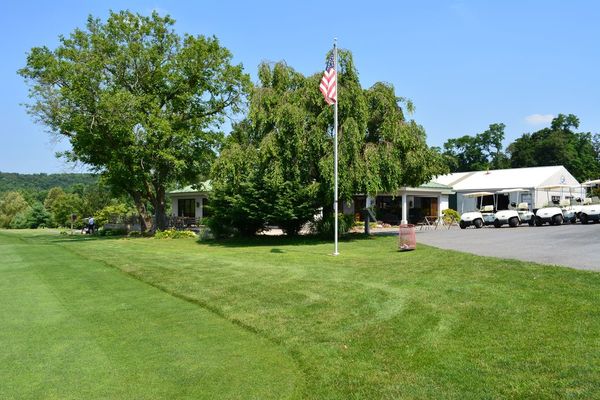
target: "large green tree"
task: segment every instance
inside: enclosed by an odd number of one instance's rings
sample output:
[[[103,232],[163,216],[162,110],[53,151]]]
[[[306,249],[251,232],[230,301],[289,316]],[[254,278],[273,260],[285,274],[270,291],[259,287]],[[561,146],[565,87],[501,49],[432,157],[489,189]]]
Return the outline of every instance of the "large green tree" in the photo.
[[[465,135],[461,137],[450,139],[444,143],[444,155],[452,172],[461,172],[481,170],[506,168],[510,165],[506,154],[502,151],[505,125],[502,123],[490,124],[488,129],[483,132],[473,136]]]
[[[598,145],[591,133],[581,132],[574,132],[579,126],[579,119],[573,114],[560,114],[551,121],[551,126],[532,133],[526,133],[509,145],[508,150],[511,156],[511,167],[528,167],[558,165],[564,165],[578,180],[597,179],[600,175],[600,160],[598,152]]]
[[[175,182],[185,184],[208,172],[222,138],[220,127],[228,113],[239,111],[240,103],[249,85],[249,77],[243,73],[241,65],[232,65],[232,54],[213,37],[179,35],[173,30],[174,20],[168,16],[162,17],[155,13],[148,17],[126,11],[111,12],[106,22],[90,17],[85,29],[76,29],[67,37],[60,37],[58,46],[53,50],[46,47],[33,47],[27,58],[27,65],[18,72],[28,80],[33,101],[28,107],[29,112],[54,133],[69,140],[73,149],[63,154],[68,160],[83,162],[103,175],[113,188],[130,195],[145,221],[149,221],[148,205],[152,205],[158,228],[163,228],[165,223],[165,196],[167,187]]]
[[[213,176],[215,218],[221,226],[232,225],[240,233],[254,233],[269,224],[279,225],[289,234],[296,233],[321,207],[326,216],[332,214],[333,194],[333,107],[327,106],[318,90],[321,73],[304,76],[282,62],[272,65],[263,63],[259,68],[259,82],[251,93],[248,117],[236,126],[215,166]],[[440,154],[427,146],[424,129],[414,122],[406,120],[402,107],[410,109],[413,105],[396,95],[393,86],[383,83],[377,83],[367,90],[361,87],[350,51],[340,51],[338,74],[339,122],[339,198],[346,201],[356,194],[394,193],[402,186],[418,186],[444,170]]]

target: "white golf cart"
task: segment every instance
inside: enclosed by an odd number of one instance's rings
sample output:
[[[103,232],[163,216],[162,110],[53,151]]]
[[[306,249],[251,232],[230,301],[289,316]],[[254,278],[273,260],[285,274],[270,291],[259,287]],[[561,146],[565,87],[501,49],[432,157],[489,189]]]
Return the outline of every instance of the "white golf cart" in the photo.
[[[476,192],[472,193],[468,193],[463,196],[466,198],[474,198],[476,203],[475,207],[475,211],[472,211],[464,213],[464,200],[461,209],[461,217],[459,223],[460,228],[463,229],[472,225],[478,229],[486,225],[492,224],[495,219],[494,212],[495,205],[489,205],[483,206],[479,209],[477,209],[477,204],[480,197],[483,201],[484,196],[494,196],[494,193],[490,192]]]
[[[511,227],[516,227],[523,223],[527,223],[532,227],[534,223],[534,214],[531,212],[527,203],[521,201],[521,193],[529,191],[521,188],[514,189],[507,189],[496,192],[497,194],[510,195],[510,193],[517,193],[517,203],[509,203],[509,209],[497,211],[495,214],[494,227],[499,228],[506,223]]]
[[[580,220],[582,224],[587,224],[591,221],[600,222],[600,199],[596,196],[591,196],[585,198],[581,207],[578,215]],[[596,179],[598,180],[594,180],[583,182],[582,186],[590,188],[597,185],[600,185],[600,179]]]
[[[558,185],[548,185],[539,187],[538,189],[546,190],[547,198],[547,205],[537,210],[535,214],[535,226],[541,226],[546,223],[553,225],[561,225],[564,221],[572,222],[576,222],[576,215],[574,210],[570,209],[566,203],[558,201],[557,203],[553,203],[550,199],[550,191],[555,191],[560,189],[562,198],[562,190],[567,189],[572,190],[569,185],[556,184]]]

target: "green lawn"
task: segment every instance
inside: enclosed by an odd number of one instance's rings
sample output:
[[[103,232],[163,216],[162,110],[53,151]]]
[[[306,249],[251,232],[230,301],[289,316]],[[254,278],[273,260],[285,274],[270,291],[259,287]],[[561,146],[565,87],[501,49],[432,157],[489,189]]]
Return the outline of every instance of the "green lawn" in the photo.
[[[60,237],[35,237],[30,234],[17,234],[0,231],[0,367],[0,399],[170,399],[181,398],[208,399],[285,398],[301,392],[302,376],[294,359],[282,348],[207,310],[168,294],[79,253],[91,251],[77,244],[65,246]]]
[[[72,238],[33,231],[0,231],[0,341],[5,347],[0,355],[0,398],[257,398],[339,399],[452,398],[458,399],[503,398],[600,398],[600,274],[469,255],[420,246],[415,252],[398,253],[393,236],[342,241],[338,258],[329,255],[333,245],[309,239],[298,240],[263,238],[247,241],[200,243],[190,240]]]

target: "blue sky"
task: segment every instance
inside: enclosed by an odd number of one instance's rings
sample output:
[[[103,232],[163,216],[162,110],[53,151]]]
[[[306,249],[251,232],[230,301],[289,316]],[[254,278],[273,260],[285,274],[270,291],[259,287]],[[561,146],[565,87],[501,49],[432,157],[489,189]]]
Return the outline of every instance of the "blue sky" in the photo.
[[[321,1],[247,1],[238,3],[223,1],[83,1],[6,2],[0,17],[1,80],[0,115],[0,172],[80,172],[84,167],[73,167],[55,159],[54,153],[67,147],[67,143],[55,143],[42,126],[34,124],[21,105],[27,101],[27,87],[15,71],[24,65],[27,51],[35,46],[46,45],[53,49],[60,34],[68,35],[75,27],[83,27],[88,14],[105,19],[109,10],[128,9],[145,15],[154,10],[172,15],[179,33],[216,35],[254,79],[259,62],[283,60],[302,73],[309,74],[323,70],[325,54],[336,36],[340,46],[353,52],[363,86],[367,87],[378,81],[387,81],[395,86],[397,94],[412,99],[417,108],[413,118],[425,127],[430,145],[440,146],[449,138],[481,132],[491,123],[502,122],[506,124],[506,144],[525,132],[531,132],[548,125],[551,116],[561,113],[574,113],[580,118],[582,131],[600,132],[600,49],[600,1],[483,1],[451,0],[445,1],[334,2],[329,5]]]

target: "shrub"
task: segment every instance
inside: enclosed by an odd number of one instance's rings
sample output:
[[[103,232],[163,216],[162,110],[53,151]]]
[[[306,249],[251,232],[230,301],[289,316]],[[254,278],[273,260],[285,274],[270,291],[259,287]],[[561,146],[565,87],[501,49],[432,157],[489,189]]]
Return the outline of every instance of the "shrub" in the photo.
[[[130,208],[126,204],[120,203],[115,204],[111,204],[106,206],[99,211],[95,215],[95,221],[98,226],[102,226],[107,223],[112,216],[121,216],[126,215],[131,212]]]
[[[101,228],[96,231],[96,235],[101,236],[122,236],[127,235],[127,230],[123,229],[107,229]]]
[[[217,215],[209,217],[203,219],[203,223],[213,232],[214,236],[218,238],[226,238],[235,235],[236,229],[229,225],[230,221],[220,215]]]
[[[170,239],[191,238],[196,238],[196,234],[192,231],[182,230],[169,229],[165,231],[157,230],[154,236],[155,239]]]
[[[206,240],[214,239],[215,236],[214,235],[209,227],[203,227],[200,231],[198,235],[201,241]]]
[[[44,207],[42,203],[35,203],[32,207],[21,213],[17,214],[11,222],[10,227],[14,229],[33,229],[37,228],[41,226],[46,226],[50,223],[51,217]]]
[[[12,219],[10,223],[9,228],[14,229],[25,229],[29,228],[27,221],[26,211],[15,215]]]
[[[459,221],[460,217],[460,215],[456,210],[450,209],[446,209],[442,211],[443,219],[445,223],[450,223],[452,220],[453,217],[455,221]]]
[[[334,215],[332,214],[324,218],[318,219],[311,224],[311,230],[312,232],[324,237],[329,237],[334,235]],[[353,226],[354,222],[354,216],[350,214],[350,215],[339,213],[338,216],[338,231],[340,235],[347,233]]]
[[[129,232],[128,236],[131,237],[141,237],[142,235],[140,231],[132,231],[130,232]]]

